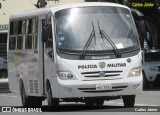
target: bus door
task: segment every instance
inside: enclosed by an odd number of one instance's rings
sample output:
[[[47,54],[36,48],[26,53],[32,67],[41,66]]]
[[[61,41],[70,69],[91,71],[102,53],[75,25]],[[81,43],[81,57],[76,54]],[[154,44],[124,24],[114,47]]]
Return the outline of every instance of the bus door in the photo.
[[[54,41],[53,37],[54,39],[52,24],[52,15],[53,14],[49,13],[46,18],[46,19],[43,20],[42,25],[43,26],[42,29],[43,33],[42,31],[42,42],[43,46],[42,46],[44,50],[43,51],[43,57],[42,55],[43,63],[43,79],[44,83],[42,83],[46,85],[43,86],[47,85],[45,86],[50,85],[52,88],[52,82],[53,84],[52,80],[54,81],[53,79],[57,77],[55,77],[56,73],[55,75],[56,68],[54,52],[54,47],[53,42],[54,44],[53,39]],[[49,84],[45,84],[46,79],[50,82],[48,82]],[[46,88],[44,86],[44,92]]]

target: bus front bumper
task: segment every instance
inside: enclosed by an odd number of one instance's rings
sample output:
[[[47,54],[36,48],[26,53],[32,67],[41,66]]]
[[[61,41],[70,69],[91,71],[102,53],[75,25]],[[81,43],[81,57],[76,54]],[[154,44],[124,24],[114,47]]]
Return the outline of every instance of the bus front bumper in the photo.
[[[139,77],[129,78],[130,77],[117,80],[103,80],[89,81],[71,80],[58,80],[56,93],[55,97],[60,98],[69,98],[86,97],[93,97],[110,96],[115,96],[130,95],[134,95],[141,94],[142,92],[142,76]]]

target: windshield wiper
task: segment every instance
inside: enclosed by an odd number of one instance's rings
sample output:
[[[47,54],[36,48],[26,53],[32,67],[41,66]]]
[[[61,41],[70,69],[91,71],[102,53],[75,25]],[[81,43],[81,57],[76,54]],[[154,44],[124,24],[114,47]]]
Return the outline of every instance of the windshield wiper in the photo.
[[[80,58],[80,59],[84,59],[85,56],[88,48],[94,36],[95,40],[95,44],[96,42],[95,32],[93,22],[92,20],[92,27],[93,29],[84,47],[81,53]]]
[[[112,47],[116,56],[117,57],[121,57],[121,54],[119,50],[111,39],[106,33],[103,29],[102,31],[99,24],[99,19],[98,22],[98,26],[101,37],[104,42],[104,37]]]

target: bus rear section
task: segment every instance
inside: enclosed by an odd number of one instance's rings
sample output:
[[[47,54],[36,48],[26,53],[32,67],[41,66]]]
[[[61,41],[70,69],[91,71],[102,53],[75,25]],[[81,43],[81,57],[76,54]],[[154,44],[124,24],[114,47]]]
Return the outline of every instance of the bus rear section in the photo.
[[[141,94],[142,90],[142,76],[141,59],[142,59],[139,41],[136,28],[129,8],[121,5],[109,3],[81,3],[83,4],[62,5],[48,8],[48,13],[44,14],[44,17],[38,16],[39,20],[38,41],[37,66],[32,68],[38,72],[38,76],[27,77],[22,75],[22,82],[20,90],[23,103],[23,105],[29,105],[26,103],[32,101],[31,97],[39,97],[37,102],[42,101],[42,99],[47,99],[48,105],[51,106],[59,106],[59,102],[84,102],[88,106],[102,106],[105,100],[118,99],[123,99],[124,106],[129,107],[133,107],[135,102],[135,98],[137,94]],[[39,86],[39,95],[31,94],[29,88],[32,83],[26,83],[26,81],[37,79],[37,83]],[[23,64],[32,63],[33,62],[27,62]],[[25,83],[28,85],[23,85]]]

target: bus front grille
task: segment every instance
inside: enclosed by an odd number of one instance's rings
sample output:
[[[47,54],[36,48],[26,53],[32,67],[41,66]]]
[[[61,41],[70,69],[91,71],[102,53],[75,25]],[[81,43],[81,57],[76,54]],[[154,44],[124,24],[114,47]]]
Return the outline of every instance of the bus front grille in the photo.
[[[98,93],[111,92],[121,91],[128,87],[129,86],[124,85],[126,86],[115,86],[111,88],[113,89],[107,90],[96,90],[96,88],[78,88],[78,90],[79,90],[86,93]]]
[[[96,71],[92,72],[82,72],[81,74],[85,77],[89,78],[93,78],[102,77],[102,76],[99,75],[101,71]],[[123,72],[121,71],[103,71],[105,74],[103,77],[114,77],[118,76]]]

